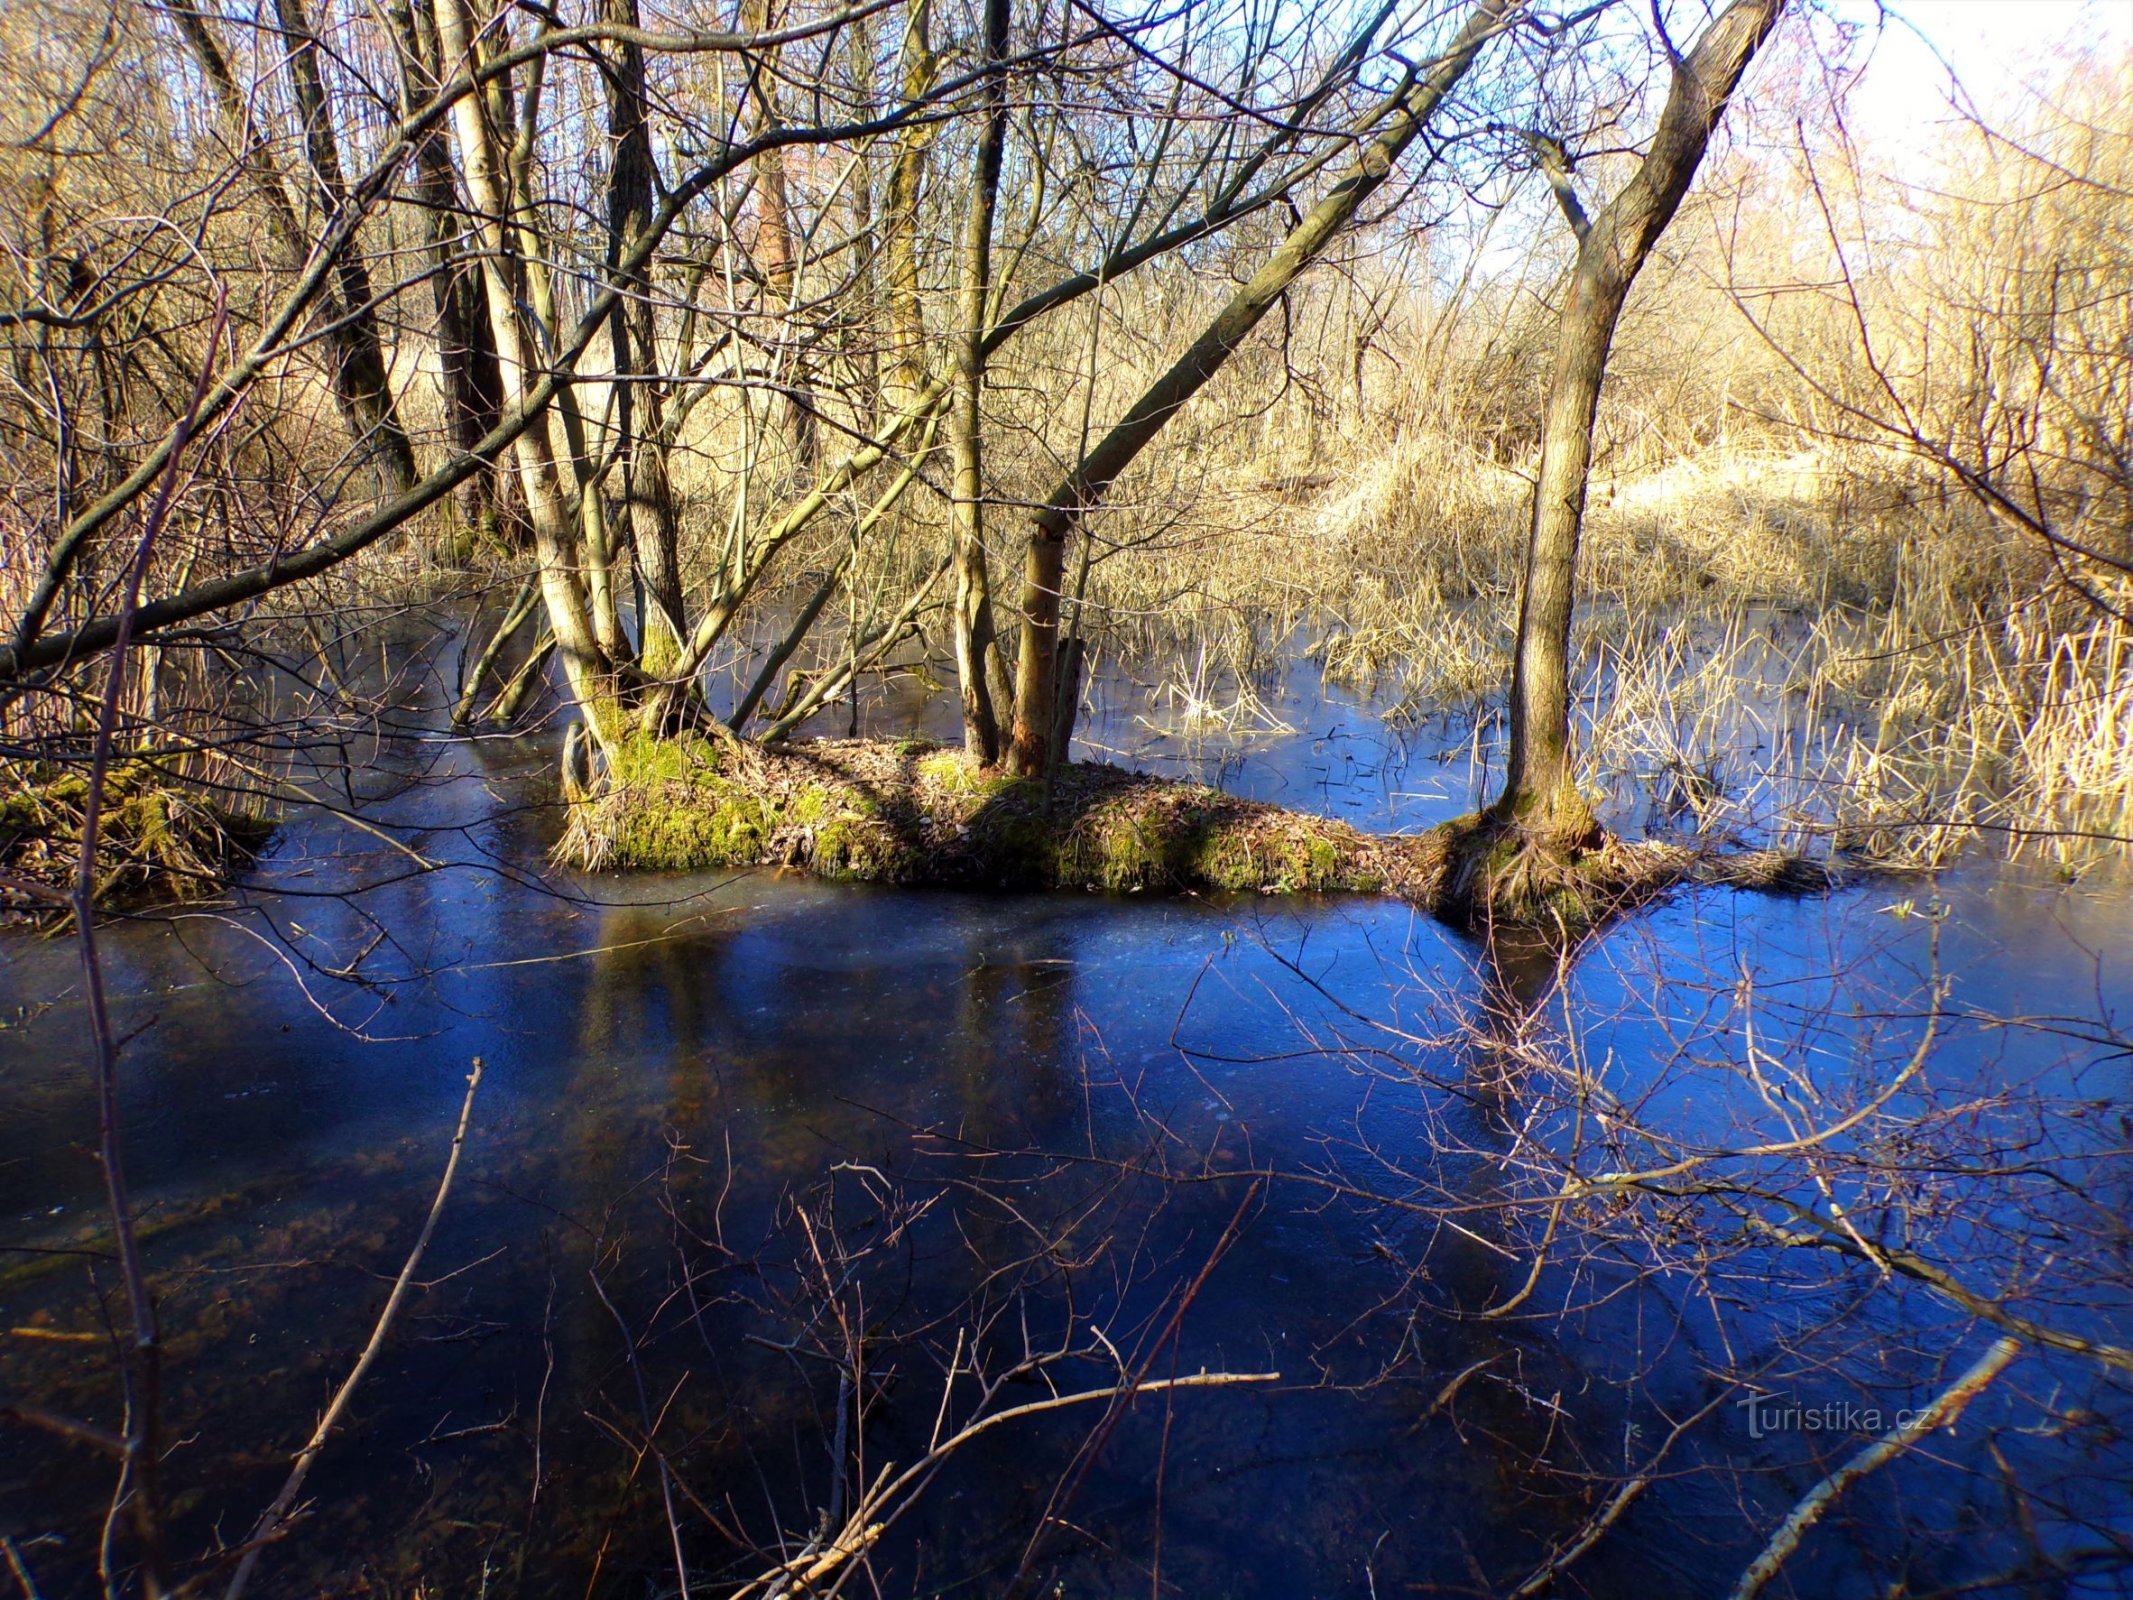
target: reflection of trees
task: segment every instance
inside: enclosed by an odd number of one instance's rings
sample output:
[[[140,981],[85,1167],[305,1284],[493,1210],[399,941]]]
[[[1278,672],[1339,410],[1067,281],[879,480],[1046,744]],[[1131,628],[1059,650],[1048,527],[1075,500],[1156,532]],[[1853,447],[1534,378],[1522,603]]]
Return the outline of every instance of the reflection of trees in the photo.
[[[1752,1589],[1796,1559],[1804,1584],[1832,1558],[1836,1534],[1802,1535],[1824,1516],[1851,1533],[1846,1562],[1953,1583],[1965,1569],[1926,1553],[1960,1503],[1922,1493],[1892,1523],[1880,1520],[1873,1472],[1930,1482],[1934,1469],[1906,1459],[1925,1434],[1736,1437],[1730,1403],[1749,1393],[1798,1394],[1892,1418],[1907,1407],[1953,1419],[1999,1376],[2013,1350],[1976,1363],[1983,1333],[1999,1333],[2099,1415],[2122,1414],[2133,1358],[2090,1310],[2119,1296],[2124,1265],[2100,1245],[2100,1149],[2066,1113],[2064,1050],[2037,1033],[1982,1072],[1951,1015],[1936,920],[1906,942],[1907,964],[1876,959],[1867,940],[1843,956],[1734,952],[1732,971],[1628,935],[1550,980],[1520,953],[1490,974],[1469,1030],[1504,1141],[1483,1196],[1522,1261],[1517,1291],[1485,1315],[1558,1330],[1588,1356],[1594,1380],[1620,1385],[1647,1438],[1639,1452],[1595,1450],[1579,1470],[1605,1486],[1586,1525],[1528,1577],[1538,1586],[1593,1546],[1638,1498],[1689,1472],[1733,1480],[1750,1528],[1778,1526]],[[1999,1538],[2009,1563],[2036,1575],[2063,1573],[2094,1518],[2094,1494],[2033,1446],[2017,1400],[1999,1393],[1970,1413],[1995,1418],[1959,1458],[1997,1472],[2015,1520]],[[1842,1497],[1878,1507],[1854,1523]],[[1822,1483],[1785,1518],[1784,1506],[1819,1478]],[[1992,1018],[1994,1034],[2026,1026]]]
[[[1056,1131],[1073,1106],[1069,1059],[1075,1046],[1077,969],[1075,959],[988,951],[999,943],[997,928],[979,924],[965,944],[965,968],[955,987],[955,1014],[946,1041],[951,1080],[957,1088],[959,1114],[973,1139],[984,1144],[1041,1143]]]

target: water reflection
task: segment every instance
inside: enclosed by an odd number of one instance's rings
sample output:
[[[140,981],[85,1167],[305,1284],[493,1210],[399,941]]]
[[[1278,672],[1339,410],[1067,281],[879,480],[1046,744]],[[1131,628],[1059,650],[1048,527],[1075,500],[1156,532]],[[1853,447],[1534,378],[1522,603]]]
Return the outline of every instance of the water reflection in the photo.
[[[1909,1394],[1935,1378],[1916,1362],[1863,1376],[1887,1321],[1847,1307],[1848,1278],[1784,1303],[1751,1279],[1684,1287],[1598,1250],[1534,1269],[1546,1208],[1498,1214],[1526,1180],[1519,1143],[1540,1137],[1528,1042],[1570,1015],[1609,1089],[1687,1131],[1723,1124],[1714,1077],[1663,1066],[1736,1048],[1717,1007],[1749,970],[1791,1013],[1825,1089],[1903,1044],[1930,983],[1924,920],[1887,915],[1874,888],[1806,902],[1689,896],[1615,931],[1565,975],[1548,949],[1482,951],[1390,904],[983,897],[835,887],[768,874],[535,885],[547,837],[542,750],[486,743],[423,751],[425,779],[379,807],[436,873],[327,819],[289,829],[243,906],[116,929],[108,947],[128,1045],[125,1116],[170,1338],[183,1548],[248,1519],[364,1334],[434,1185],[468,1060],[489,1064],[470,1164],[424,1274],[432,1279],[313,1482],[319,1511],[272,1568],[283,1591],[672,1593],[660,1465],[684,1491],[687,1557],[706,1583],[761,1571],[744,1546],[811,1530],[838,1495],[835,1442],[870,1472],[923,1454],[972,1341],[1156,1344],[1162,1373],[1280,1371],[1277,1383],[1144,1400],[1083,1460],[1096,1412],[1050,1414],[984,1436],[875,1547],[885,1591],[999,1590],[1049,1507],[1064,1525],[1032,1569],[1047,1594],[1154,1588],[1237,1595],[1503,1591],[1568,1546],[1676,1422],[1722,1401],[1742,1343],[1813,1317],[1850,1330],[1819,1380]],[[65,946],[13,938],[0,948],[0,999],[28,1010],[0,1034],[0,1331],[0,1393],[109,1422],[90,1110]],[[1748,1439],[1722,1417],[1677,1451],[1575,1575],[1590,1593],[1710,1592],[1728,1582],[1819,1459],[1817,1441]],[[1945,963],[1976,1012],[2087,1017],[2126,988],[2111,945],[2129,932],[2123,895],[2053,889],[1981,865],[1946,881]],[[1300,732],[1215,769],[1245,791],[1387,827],[1465,806],[1458,765],[1402,748],[1336,695],[1292,717]],[[88,1584],[105,1464],[41,1431],[0,1423],[0,1519],[55,1596]],[[1935,1071],[1979,1092],[2015,1079],[2122,1105],[2126,1058],[2067,1037],[1982,1027],[1951,1037]],[[2023,1535],[1955,1470],[1911,1481],[1932,1526],[1973,1518],[1969,1552],[1935,1558],[1934,1582],[2015,1564]],[[1799,1579],[1840,1595],[1916,1553],[1870,1517]],[[1962,1336],[1958,1318],[1902,1299],[1912,1350]],[[857,1386],[818,1358],[844,1315],[867,1358]],[[2103,1205],[2125,1205],[2126,1171],[2098,1155],[2089,1170]],[[1170,1347],[1156,1336],[1219,1246]],[[2118,1480],[2108,1450],[2090,1467],[2092,1501]],[[327,891],[394,878],[349,902]]]

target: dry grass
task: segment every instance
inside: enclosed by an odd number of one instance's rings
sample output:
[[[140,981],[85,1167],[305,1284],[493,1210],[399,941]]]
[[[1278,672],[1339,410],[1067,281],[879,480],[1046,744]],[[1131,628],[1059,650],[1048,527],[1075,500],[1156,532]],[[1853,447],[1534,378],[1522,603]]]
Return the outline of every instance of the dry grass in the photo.
[[[1881,460],[1735,448],[1595,481],[1582,567],[1583,746],[1591,783],[1669,829],[1847,854],[1886,865],[1937,867],[1977,844],[2048,858],[2070,872],[2125,849],[2133,830],[2133,646],[2126,626],[2047,589],[2030,551]],[[1173,662],[1161,694],[1207,725],[1238,733],[1264,721],[1252,685],[1266,675],[1269,648],[1309,649],[1330,679],[1369,694],[1388,718],[1407,722],[1446,712],[1489,720],[1506,684],[1527,487],[1520,475],[1450,441],[1400,438],[1299,505],[1250,483],[1226,499],[1262,498],[1249,532],[1122,558],[1103,567],[1095,615],[1112,623],[1123,647]]]

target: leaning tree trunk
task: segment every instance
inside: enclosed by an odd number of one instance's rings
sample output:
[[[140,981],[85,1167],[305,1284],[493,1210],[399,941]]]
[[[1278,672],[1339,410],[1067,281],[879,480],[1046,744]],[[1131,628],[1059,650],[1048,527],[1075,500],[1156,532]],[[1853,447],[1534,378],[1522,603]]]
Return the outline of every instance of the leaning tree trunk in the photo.
[[[957,588],[953,616],[953,647],[959,680],[966,749],[988,767],[999,760],[999,736],[987,673],[995,641],[986,553],[981,404],[985,380],[986,319],[991,287],[991,247],[1007,120],[1005,62],[1009,25],[1009,0],[986,0],[984,54],[988,74],[981,90],[982,115],[963,251],[955,358],[955,388],[948,418],[953,472],[953,545]]]
[[[1561,320],[1531,521],[1510,700],[1511,746],[1504,792],[1491,810],[1495,819],[1572,848],[1589,842],[1597,830],[1590,808],[1575,786],[1570,722],[1569,641],[1575,598],[1575,569],[1600,391],[1618,317],[1635,277],[1678,208],[1741,76],[1783,9],[1785,0],[1733,0],[1685,58],[1677,58],[1671,90],[1649,150],[1631,180],[1598,217],[1588,221],[1570,188],[1568,169],[1558,146],[1545,145],[1541,160],[1580,246]]]
[[[1009,768],[1020,776],[1043,776],[1059,756],[1058,622],[1067,540],[1085,515],[1184,404],[1207,383],[1299,276],[1347,225],[1365,200],[1385,183],[1398,160],[1487,44],[1523,6],[1525,0],[1480,0],[1445,53],[1392,103],[1384,125],[1347,174],[1300,222],[1248,283],[1229,301],[1181,358],[1135,401],[1126,414],[1061,482],[1034,516],[1021,596],[1022,618]]]
[[[558,463],[549,427],[538,421],[518,434],[513,446],[528,515],[534,534],[539,576],[550,627],[574,699],[596,743],[611,750],[623,731],[615,668],[594,628],[590,598],[580,572],[587,567],[577,516],[579,498],[566,483],[567,463]],[[499,154],[482,99],[466,94],[453,105],[453,128],[461,151],[461,169],[476,222],[490,326],[505,386],[515,404],[523,405],[537,378],[520,318],[530,296],[511,205],[512,179]],[[445,61],[474,63],[473,28],[463,0],[433,0],[438,37]]]

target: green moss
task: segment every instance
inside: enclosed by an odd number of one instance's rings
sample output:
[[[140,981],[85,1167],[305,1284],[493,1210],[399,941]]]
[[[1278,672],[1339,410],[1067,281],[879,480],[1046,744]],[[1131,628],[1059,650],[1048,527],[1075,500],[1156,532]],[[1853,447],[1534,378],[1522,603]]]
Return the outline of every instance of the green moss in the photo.
[[[100,903],[118,903],[143,894],[188,898],[213,889],[263,845],[273,826],[261,812],[234,809],[217,792],[188,783],[182,774],[186,758],[144,754],[113,762],[105,774],[95,893]],[[0,788],[8,791],[0,805],[0,870],[55,885],[71,884],[90,783],[86,766],[0,766]]]
[[[619,743],[608,756],[610,774],[619,784],[630,785],[658,782],[691,782],[716,775],[718,767],[717,750],[710,740],[692,733],[665,738],[640,730]]]
[[[919,775],[945,794],[990,798],[1021,792],[1035,793],[1038,785],[1000,771],[989,771],[962,750],[943,748],[921,758],[916,765]]]
[[[848,810],[822,824],[812,832],[810,866],[819,875],[833,880],[899,883],[923,882],[923,859],[917,851],[892,828],[877,819]]]
[[[871,882],[1141,892],[1394,892],[1449,918],[1580,931],[1690,874],[1687,854],[1575,838],[1487,815],[1464,817],[1417,836],[1370,837],[1336,821],[1276,810],[1211,789],[1145,777],[1098,765],[1064,767],[1048,785],[986,773],[958,751],[933,745],[832,742],[812,747],[751,749],[688,737],[630,740],[609,757],[605,790],[578,810],[561,853],[580,864],[681,870],[766,863],[808,868],[822,877]]]
[[[958,751],[943,749],[919,759],[916,767],[920,775],[944,789],[953,792],[967,792],[975,787],[980,770]]]
[[[1073,887],[1063,866],[1059,835],[1052,820],[1034,806],[1001,804],[980,810],[970,824],[969,848],[974,863],[973,876],[990,885],[1017,888]]]
[[[1340,852],[1333,848],[1332,838],[1314,838],[1303,846],[1303,854],[1308,862],[1305,874],[1314,890],[1329,890],[1340,871]]]
[[[719,780],[703,780],[686,785],[637,782],[611,793],[606,820],[612,859],[621,866],[669,870],[748,863],[759,858],[775,823],[770,809],[763,801]]]
[[[1202,830],[1195,844],[1192,860],[1195,873],[1208,887],[1225,891],[1239,891],[1258,887],[1262,876],[1251,842],[1235,832],[1213,826]]]
[[[1179,843],[1164,807],[1152,807],[1140,812],[1116,800],[1097,804],[1067,831],[1056,852],[1056,871],[1061,886],[1094,888],[1117,892],[1134,892],[1154,887],[1179,887],[1173,861]]]
[[[1355,887],[1361,881],[1380,888],[1383,877],[1366,842],[1338,824],[1269,812],[1208,790],[1180,789],[1156,796],[1124,797],[1092,807],[1060,843],[1058,875],[1063,884],[1119,891],[1176,890],[1319,892]]]
[[[638,732],[608,753],[608,785],[601,819],[611,860],[622,866],[669,870],[750,862],[758,858],[775,822],[765,799],[718,774],[715,749],[704,739],[686,735],[667,740]]]
[[[693,733],[665,739],[639,733],[622,742],[609,756],[606,789],[565,846],[572,855],[616,867],[676,871],[755,864],[788,855],[813,862],[826,876],[873,878],[887,870],[892,853],[872,818],[879,807],[855,789],[826,781],[771,787],[722,771],[719,746]]]

